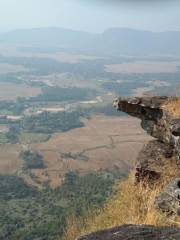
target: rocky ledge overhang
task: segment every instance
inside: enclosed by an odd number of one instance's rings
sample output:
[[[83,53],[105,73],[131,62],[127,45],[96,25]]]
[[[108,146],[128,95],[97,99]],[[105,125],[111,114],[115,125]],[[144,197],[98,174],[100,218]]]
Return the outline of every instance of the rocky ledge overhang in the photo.
[[[165,110],[164,106],[167,101],[172,101],[174,98],[162,97],[144,97],[140,98],[136,97],[136,98],[116,98],[113,104],[116,109],[124,112],[130,115],[141,119],[141,125],[144,130],[154,138],[158,139],[158,141],[163,143],[170,147],[174,152],[178,160],[180,160],[180,117],[174,117]]]
[[[75,240],[161,240],[171,240],[171,239],[175,240],[179,240],[180,238],[180,228],[164,227],[156,227],[145,225],[121,225],[123,226],[116,227],[114,228],[101,231],[87,235],[78,238]]]

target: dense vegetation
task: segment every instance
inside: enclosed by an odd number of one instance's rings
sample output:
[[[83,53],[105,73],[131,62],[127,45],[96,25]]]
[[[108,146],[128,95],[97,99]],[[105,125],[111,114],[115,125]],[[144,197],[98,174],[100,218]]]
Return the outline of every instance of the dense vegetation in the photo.
[[[30,188],[27,184],[26,185],[22,179],[16,176],[4,176],[0,175],[0,201],[5,200],[18,199],[22,199],[25,197],[33,197],[37,195],[38,193],[38,192],[35,188],[31,187]]]
[[[25,109],[26,108],[28,107],[28,103],[23,100],[25,99],[18,98],[16,102],[10,101],[0,101],[0,115],[18,115],[22,113]]]
[[[15,143],[19,142],[20,126],[20,124],[11,124],[9,130],[6,134],[6,138],[7,138],[9,143],[15,144]]]
[[[0,176],[0,183],[1,190],[0,213],[1,217],[0,226],[0,239],[23,240],[39,239],[50,240],[61,239],[62,236],[66,227],[66,218],[71,215],[82,216],[87,212],[87,209],[95,209],[103,205],[112,192],[112,189],[115,179],[123,176],[119,170],[115,170],[112,172],[106,172],[92,173],[81,177],[75,172],[70,172],[66,174],[63,186],[52,189],[46,184],[45,188],[40,192],[31,187],[27,186],[20,178],[13,176]]]
[[[59,131],[67,131],[74,128],[81,127],[84,125],[81,121],[81,116],[79,112],[77,111],[73,111],[71,112],[62,112],[56,113],[44,112],[40,114],[33,115],[25,117],[22,123],[23,127],[26,131],[40,133],[51,133]]]

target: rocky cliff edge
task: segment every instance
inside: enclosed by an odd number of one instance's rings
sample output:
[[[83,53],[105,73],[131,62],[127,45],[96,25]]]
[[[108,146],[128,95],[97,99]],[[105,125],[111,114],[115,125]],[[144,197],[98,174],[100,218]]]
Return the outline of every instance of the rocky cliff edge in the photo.
[[[180,101],[175,98],[161,97],[145,97],[141,98],[135,97],[137,98],[116,98],[113,104],[118,111],[122,111],[131,116],[141,119],[141,125],[144,130],[154,138],[154,140],[149,142],[141,151],[137,160],[135,177],[136,183],[143,182],[150,185],[156,184],[163,175],[163,165],[175,158],[176,164],[175,170],[177,173],[176,178],[172,179],[160,194],[158,195],[154,204],[163,212],[168,215],[180,215]],[[94,233],[78,238],[78,240],[133,240],[137,239],[148,240],[154,240],[165,239],[163,240],[173,239],[177,240],[180,239],[180,228],[164,227],[157,227],[141,225],[124,225],[118,227]],[[172,114],[169,108],[171,102],[174,102],[176,106],[176,114]]]

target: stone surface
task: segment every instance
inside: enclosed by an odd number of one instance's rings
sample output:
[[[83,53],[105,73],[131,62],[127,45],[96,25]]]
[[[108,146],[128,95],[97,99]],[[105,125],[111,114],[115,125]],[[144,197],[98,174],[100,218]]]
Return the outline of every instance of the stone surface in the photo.
[[[157,167],[163,166],[163,165],[166,161],[164,163],[164,157],[168,162],[168,158],[171,158],[173,154],[173,149],[167,144],[154,140],[155,141],[151,141],[144,146],[139,155],[137,160],[136,169],[136,178],[139,183],[142,180],[146,179],[148,183],[152,183],[156,181],[160,178],[161,174],[157,171]]]
[[[117,227],[114,228],[101,231],[87,235],[80,237],[75,240],[180,240],[180,228],[158,227],[149,226],[141,225],[125,225]]]
[[[155,203],[162,211],[167,213],[171,215],[173,214],[178,215],[180,215],[180,178],[176,178],[178,179],[173,180],[164,190],[156,199]]]

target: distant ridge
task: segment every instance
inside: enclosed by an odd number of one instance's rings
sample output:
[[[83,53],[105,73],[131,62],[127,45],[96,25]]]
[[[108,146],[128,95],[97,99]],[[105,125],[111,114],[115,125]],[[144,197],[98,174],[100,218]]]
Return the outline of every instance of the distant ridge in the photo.
[[[160,32],[154,32],[141,30],[137,30],[126,28],[114,28],[108,29],[102,33],[97,34],[54,27],[49,27],[47,28],[26,29],[13,31],[6,33],[0,35],[0,44],[4,43],[8,44],[12,44],[34,46],[41,46],[60,47],[72,49],[79,52],[91,54],[104,55],[111,55],[115,56],[124,55],[138,56],[145,55],[165,55],[180,56],[180,32],[176,31]]]
[[[92,40],[93,36],[92,34],[85,32],[55,27],[48,27],[46,28],[41,28],[25,29],[21,29],[12,31],[2,34],[0,34],[0,43],[13,44],[24,45],[55,46],[62,46],[69,47],[76,46],[81,44],[90,40]]]

